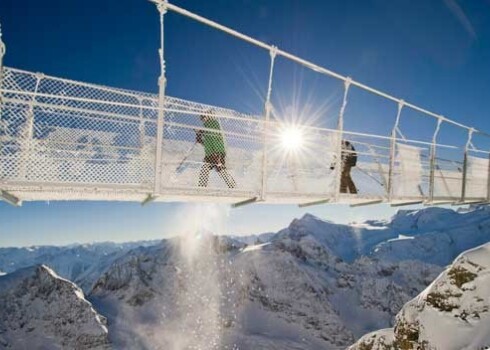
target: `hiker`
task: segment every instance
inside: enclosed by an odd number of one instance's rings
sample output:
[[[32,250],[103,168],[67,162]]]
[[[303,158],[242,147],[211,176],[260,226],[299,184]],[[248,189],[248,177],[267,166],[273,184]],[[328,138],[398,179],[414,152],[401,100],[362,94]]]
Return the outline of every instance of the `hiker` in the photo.
[[[341,174],[340,189],[340,193],[346,193],[357,194],[358,192],[354,182],[353,181],[351,175],[351,169],[356,166],[357,162],[357,154],[355,149],[353,145],[347,140],[342,140],[341,163],[342,169]],[[331,170],[334,170],[335,167],[332,163]]]
[[[236,188],[236,183],[232,176],[227,172],[225,163],[226,155],[225,144],[220,125],[218,120],[214,116],[212,111],[207,111],[206,113],[199,116],[206,130],[196,130],[196,142],[202,144],[204,148],[205,155],[199,176],[198,187],[207,187],[210,171],[214,168],[229,188]],[[208,129],[214,129],[218,131],[211,131]]]

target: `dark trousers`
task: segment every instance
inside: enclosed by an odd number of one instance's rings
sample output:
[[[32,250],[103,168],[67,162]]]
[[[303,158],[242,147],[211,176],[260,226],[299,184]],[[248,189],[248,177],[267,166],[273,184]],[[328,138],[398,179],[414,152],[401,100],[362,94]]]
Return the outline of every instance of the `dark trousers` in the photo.
[[[204,157],[204,163],[201,168],[199,176],[198,187],[207,187],[209,178],[210,171],[214,168],[229,188],[236,188],[236,183],[232,176],[226,171],[225,160],[226,157],[225,154],[219,153],[215,153]]]
[[[351,176],[351,172],[352,166],[348,164],[344,164],[341,175],[340,193],[346,193],[357,194],[357,189],[353,181]]]

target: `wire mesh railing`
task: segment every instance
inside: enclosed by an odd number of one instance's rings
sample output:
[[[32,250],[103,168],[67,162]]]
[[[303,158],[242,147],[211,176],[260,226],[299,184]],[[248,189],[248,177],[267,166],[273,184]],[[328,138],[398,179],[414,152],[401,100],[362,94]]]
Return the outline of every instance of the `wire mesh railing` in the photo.
[[[0,141],[0,182],[2,189],[18,194],[22,199],[81,199],[142,200],[149,194],[165,199],[233,201],[261,196],[263,167],[267,167],[265,199],[274,202],[290,202],[299,203],[321,199],[335,200],[340,191],[340,201],[376,199],[389,200],[388,186],[390,171],[391,137],[343,131],[342,138],[352,145],[351,149],[343,148],[338,152],[339,131],[335,130],[282,123],[276,119],[269,122],[267,132],[262,117],[174,98],[166,96],[161,165],[156,165],[158,96],[62,79],[5,67],[1,96]],[[393,200],[428,199],[430,172],[430,143],[411,140],[397,141],[393,170]],[[461,198],[463,162],[446,160],[435,157],[434,200],[457,200]],[[467,166],[467,198],[485,200],[488,188],[488,160],[471,153]],[[344,183],[346,159],[355,154],[356,160],[349,168],[355,187],[354,192]],[[154,193],[155,166],[162,166],[161,193]],[[264,164],[264,139],[268,139],[267,160]],[[340,157],[342,168],[336,168]]]

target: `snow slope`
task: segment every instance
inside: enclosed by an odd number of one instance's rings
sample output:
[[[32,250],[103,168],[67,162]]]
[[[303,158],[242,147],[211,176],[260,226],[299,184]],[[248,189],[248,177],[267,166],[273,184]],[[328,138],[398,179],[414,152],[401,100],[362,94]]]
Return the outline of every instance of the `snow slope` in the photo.
[[[406,304],[397,316],[394,329],[387,329],[366,335],[350,348],[351,350],[370,349],[374,350],[392,348],[414,349],[457,350],[486,349],[490,348],[490,243],[477,247],[462,254],[428,287],[418,296]]]
[[[375,247],[371,253],[371,257],[383,260],[393,261],[412,260],[418,260],[442,266],[449,264],[462,252],[490,241],[490,207],[486,206],[474,209],[465,213],[459,213],[448,209],[432,208],[416,211],[400,211],[393,219],[389,226],[394,231],[404,235],[417,237],[416,239],[408,240],[400,240],[384,242]]]
[[[439,267],[417,262],[386,263],[362,257],[350,265],[331,252],[324,240],[318,240],[314,234],[305,233],[299,234],[294,228],[303,220],[298,220],[288,235],[283,232],[268,243],[245,248],[239,244],[231,244],[227,241],[215,243],[200,242],[206,246],[195,263],[189,263],[179,253],[181,241],[165,241],[159,246],[136,249],[114,262],[95,285],[89,296],[100,312],[108,317],[111,340],[119,347],[136,347],[146,349],[180,349],[173,338],[168,338],[170,333],[176,338],[183,334],[189,334],[196,326],[192,322],[203,305],[209,305],[210,299],[219,306],[212,312],[206,309],[202,313],[215,315],[218,320],[210,338],[219,339],[221,343],[216,348],[196,338],[195,343],[203,349],[233,349],[233,345],[241,349],[334,349],[351,344],[357,337],[380,326],[389,326],[393,317],[403,304],[426,286],[440,271]],[[183,316],[189,313],[193,316],[190,320]],[[306,217],[307,223],[313,219]],[[215,252],[209,257],[209,251]]]
[[[197,261],[189,261],[179,253],[181,241],[167,242],[158,247],[139,249],[116,261],[95,285],[89,297],[104,315],[108,315],[111,338],[116,347],[152,349],[164,348],[169,349],[197,348],[204,349],[232,349],[236,346],[241,349],[265,348],[276,349],[314,349],[331,348],[351,342],[354,338],[344,326],[328,299],[328,294],[322,277],[316,277],[318,271],[299,264],[297,258],[286,251],[271,245],[248,251],[240,247],[224,246],[211,237],[202,241]],[[200,334],[192,334],[197,329]]]
[[[347,262],[352,262],[364,256],[368,256],[373,259],[396,262],[414,260],[441,266],[445,266],[450,263],[462,252],[490,241],[490,207],[483,206],[461,213],[449,209],[439,208],[427,208],[420,210],[401,210],[394,216],[390,222],[368,221],[362,224],[343,225],[321,220],[309,214],[300,219],[295,219],[289,227],[279,232],[273,239],[280,239],[285,236],[299,238],[303,235],[311,235],[332,253]]]
[[[267,232],[269,233],[264,233],[256,235],[237,236],[233,235],[229,236],[231,238],[237,241],[239,241],[248,245],[252,245],[256,244],[265,243],[269,241],[276,234],[272,232]]]
[[[107,332],[104,318],[98,314],[84,297],[83,292],[73,283],[59,277],[50,269],[42,264],[16,271],[7,275],[0,277],[0,348],[11,349],[56,349],[61,348],[84,349],[105,349],[109,347]]]
[[[308,215],[294,220],[289,227],[270,237],[246,240],[251,246],[230,237],[200,239],[197,243],[187,237],[164,241],[159,246],[138,248],[116,260],[101,277],[90,294],[90,299],[108,319],[111,339],[120,347],[180,349],[182,345],[204,349],[258,349],[336,349],[348,345],[367,332],[393,326],[395,316],[405,303],[417,295],[435,279],[446,265],[467,246],[473,247],[490,240],[490,229],[487,225],[489,213],[487,208],[479,208],[463,213],[433,208],[417,211],[402,211],[389,222],[369,222],[353,225],[340,225]],[[210,321],[203,337],[188,335],[203,325],[200,315],[208,315]],[[195,261],[188,261],[182,253],[188,245],[199,245]],[[454,242],[444,245],[446,235]],[[420,247],[429,241],[422,254]],[[450,226],[444,231],[444,223]]]

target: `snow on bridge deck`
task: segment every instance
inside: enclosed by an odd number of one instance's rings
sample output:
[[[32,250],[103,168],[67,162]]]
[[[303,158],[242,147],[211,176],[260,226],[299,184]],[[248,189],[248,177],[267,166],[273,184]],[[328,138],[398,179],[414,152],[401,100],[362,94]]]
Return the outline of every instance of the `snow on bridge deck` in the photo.
[[[238,203],[249,200],[270,203],[293,203],[302,205],[339,202],[357,205],[389,202],[395,205],[416,202],[433,204],[446,203],[489,202],[489,165],[488,152],[473,147],[472,136],[479,131],[435,114],[354,81],[167,3],[162,0],[159,4],[162,33],[160,90],[158,95],[79,82],[1,66],[4,50],[0,35],[0,151],[0,197],[14,204],[24,201],[49,200],[176,201],[204,201]],[[271,57],[269,84],[264,116],[258,116],[171,97],[165,95],[165,65],[163,51],[163,19],[167,8],[270,51]],[[344,82],[344,94],[337,130],[295,124],[295,132],[301,134],[301,142],[293,149],[288,149],[288,131],[292,126],[284,123],[274,110],[270,99],[276,55]],[[343,129],[343,117],[351,85],[398,103],[398,112],[392,134],[388,136],[351,132]],[[203,148],[195,144],[195,131],[214,132],[203,127],[200,115],[208,115],[219,122],[227,150],[226,168],[237,184],[231,190],[214,171],[207,187],[199,186],[199,175],[204,156]],[[412,109],[437,119],[437,127],[431,141],[407,140],[401,132],[399,122],[403,108]],[[359,163],[352,170],[353,179],[359,190],[358,194],[339,193],[341,177],[341,139],[348,139],[356,149]],[[460,149],[454,146],[436,144],[441,123],[448,123],[469,131],[466,147]],[[451,149],[461,156],[447,160],[439,156],[439,149]]]

